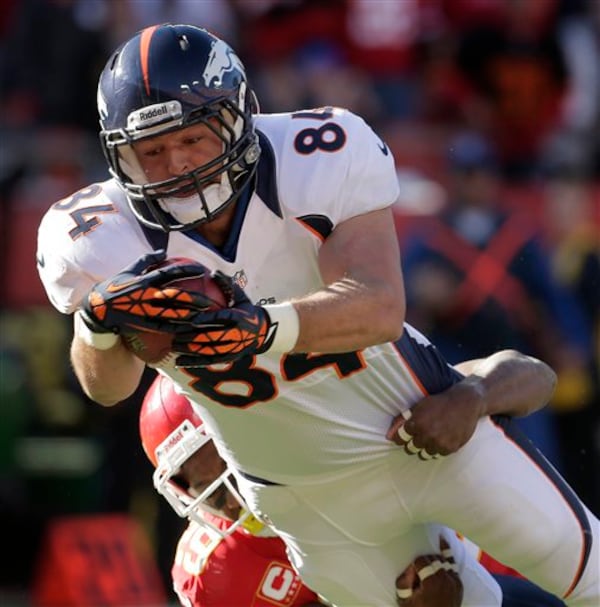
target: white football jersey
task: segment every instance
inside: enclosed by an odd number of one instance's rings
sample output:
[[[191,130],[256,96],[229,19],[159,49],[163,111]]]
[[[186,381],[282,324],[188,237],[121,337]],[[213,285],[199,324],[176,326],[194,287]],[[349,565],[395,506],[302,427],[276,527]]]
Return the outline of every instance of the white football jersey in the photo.
[[[237,225],[223,252],[212,247],[197,235],[174,232],[167,235],[143,229],[130,211],[125,195],[113,180],[91,186],[54,205],[42,221],[39,232],[39,271],[51,302],[63,313],[72,313],[93,284],[115,274],[143,254],[164,245],[169,257],[184,256],[234,277],[255,305],[276,303],[317,290],[323,285],[317,264],[320,245],[338,224],[355,216],[391,206],[398,196],[398,183],[391,151],[361,118],[346,110],[326,108],[289,114],[260,115],[255,118],[262,152],[257,173],[257,187],[246,208],[239,208]],[[199,406],[198,411],[215,439],[221,455],[235,468],[253,476],[284,484],[309,482],[313,477],[344,475],[350,464],[367,463],[398,447],[384,439],[392,418],[418,401],[425,393],[443,390],[457,378],[424,337],[408,326],[401,341],[343,354],[264,354],[230,363],[195,369],[179,369],[168,363],[159,369],[180,384],[182,392]]]

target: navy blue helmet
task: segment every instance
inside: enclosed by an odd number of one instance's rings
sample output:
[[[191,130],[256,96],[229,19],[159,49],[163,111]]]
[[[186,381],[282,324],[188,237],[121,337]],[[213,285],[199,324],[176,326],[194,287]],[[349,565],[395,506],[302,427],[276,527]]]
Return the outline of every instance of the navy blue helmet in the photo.
[[[232,49],[222,40],[203,29],[194,26],[165,24],[149,27],[139,32],[115,51],[108,61],[99,79],[98,100],[102,146],[111,174],[125,191],[135,216],[146,226],[167,231],[189,229],[209,220],[237,199],[253,177],[260,152],[252,115],[258,111],[255,97],[248,84],[243,64]],[[159,182],[148,182],[132,147],[133,142],[194,125],[202,122],[222,140],[222,153],[215,159],[182,175]]]

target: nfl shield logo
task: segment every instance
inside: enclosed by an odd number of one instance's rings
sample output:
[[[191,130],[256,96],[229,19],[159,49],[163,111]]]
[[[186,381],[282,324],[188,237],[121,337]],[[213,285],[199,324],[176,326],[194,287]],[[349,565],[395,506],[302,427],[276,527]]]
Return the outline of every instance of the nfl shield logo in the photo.
[[[247,285],[248,284],[248,280],[244,270],[236,271],[232,278],[235,283],[241,288],[244,289]]]

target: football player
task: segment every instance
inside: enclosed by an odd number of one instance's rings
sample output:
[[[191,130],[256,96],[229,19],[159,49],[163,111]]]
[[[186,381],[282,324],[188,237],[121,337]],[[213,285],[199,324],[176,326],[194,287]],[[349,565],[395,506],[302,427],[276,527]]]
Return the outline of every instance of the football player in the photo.
[[[408,445],[403,449],[384,438],[393,418],[411,409],[424,395],[439,393],[461,379],[423,335],[405,323],[404,290],[392,206],[399,193],[392,151],[360,117],[347,110],[326,107],[279,114],[260,114],[240,59],[224,41],[195,26],[162,24],[139,31],[111,55],[99,79],[98,96],[102,144],[112,177],[53,204],[39,228],[38,267],[50,299],[60,312],[76,314],[70,359],[83,390],[95,401],[113,406],[135,391],[145,364],[126,348],[120,336],[127,331],[150,330],[172,334],[172,355],[157,364],[196,406],[220,454],[235,473],[240,492],[255,515],[270,517],[304,582],[336,605],[393,604],[396,572],[408,566],[416,554],[436,554],[440,535],[450,544],[461,572],[465,606],[500,605],[500,589],[490,574],[456,544],[453,527],[573,606],[600,604],[599,523],[564,481],[509,421],[485,407],[465,445],[447,456],[419,447],[408,429],[398,437]],[[204,296],[171,286],[174,279],[212,272],[228,297],[228,307],[211,311]],[[186,266],[165,263],[165,255],[197,260]]]
[[[190,519],[190,525],[180,539],[172,571],[173,584],[182,604],[189,607],[228,605],[304,605],[321,604],[318,597],[303,584],[288,562],[284,544],[262,523],[250,515],[236,488],[235,479],[203,430],[202,422],[187,399],[175,391],[172,382],[160,374],[150,387],[141,408],[139,422],[141,440],[146,454],[155,467],[154,481],[157,491],[165,497],[179,515]],[[495,354],[484,361],[470,361],[457,366],[467,375],[474,370],[473,376],[463,381],[469,386],[462,392],[448,396],[458,404],[468,402],[467,408],[478,409],[476,403],[486,392],[488,399],[505,399],[508,393],[514,392],[515,399],[509,399],[514,414],[525,415],[531,411],[531,401],[540,402],[554,383],[554,374],[545,364],[514,352]],[[461,605],[462,587],[449,555],[436,554],[418,557],[397,580],[400,607]],[[540,607],[563,605],[560,601],[528,583],[502,578],[503,606]],[[507,573],[507,569],[469,543],[469,548],[477,551],[493,573]],[[529,392],[537,396],[515,408],[514,401],[519,401],[523,381],[527,383]],[[418,404],[422,408],[435,408],[435,404],[425,399]],[[475,384],[483,382],[494,390],[475,389]]]
[[[172,570],[173,587],[184,607],[227,607],[231,605],[251,605],[255,607],[292,606],[308,607],[327,604],[304,584],[289,563],[284,543],[266,526],[250,514],[236,488],[235,479],[203,430],[203,424],[187,399],[175,391],[171,380],[159,374],[149,389],[140,410],[139,426],[143,448],[156,469],[153,479],[157,491],[166,498],[177,514],[190,519],[190,524],[179,540]],[[437,554],[423,557],[413,563],[399,582],[399,589],[404,599],[399,601],[400,607],[443,606],[461,605],[462,585],[451,556]],[[418,576],[421,571],[433,571],[421,582]]]
[[[271,606],[321,605],[318,596],[305,586],[289,564],[283,542],[244,508],[234,480],[224,461],[220,458],[213,443],[204,431],[202,423],[186,398],[174,391],[172,381],[159,374],[146,395],[140,413],[139,423],[141,440],[145,453],[156,468],[153,479],[156,488],[167,500],[179,515],[190,519],[190,524],[179,540],[172,570],[173,587],[183,605],[187,607],[240,605]]]

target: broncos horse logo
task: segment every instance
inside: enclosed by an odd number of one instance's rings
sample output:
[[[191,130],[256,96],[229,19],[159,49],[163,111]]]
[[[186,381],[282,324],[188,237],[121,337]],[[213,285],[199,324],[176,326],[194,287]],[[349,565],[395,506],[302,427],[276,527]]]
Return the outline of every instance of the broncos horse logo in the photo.
[[[204,82],[207,87],[213,86],[218,87],[222,86],[224,74],[237,70],[244,72],[244,67],[240,60],[230,47],[223,40],[218,40],[213,44],[203,75]]]

